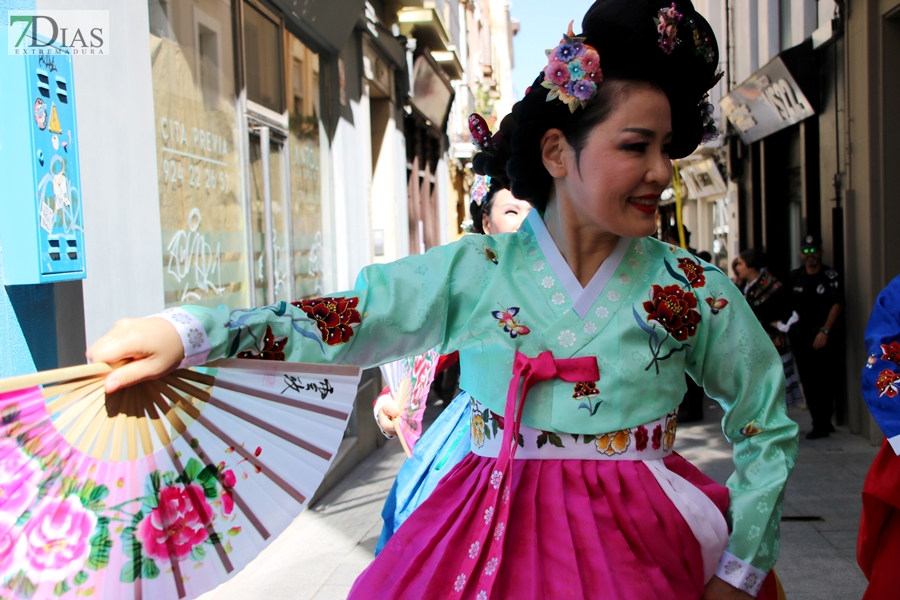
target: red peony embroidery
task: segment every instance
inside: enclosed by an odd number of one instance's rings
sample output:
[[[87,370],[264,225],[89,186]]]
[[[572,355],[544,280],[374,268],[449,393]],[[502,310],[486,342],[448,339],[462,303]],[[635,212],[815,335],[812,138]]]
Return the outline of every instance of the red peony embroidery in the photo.
[[[594,381],[588,382],[579,382],[575,384],[574,389],[573,398],[577,399],[583,397],[592,397],[598,395],[599,392]]]
[[[652,449],[657,450],[660,448],[662,439],[662,429],[661,425],[657,425],[653,430],[652,439]]]
[[[900,391],[898,388],[897,383],[900,379],[900,375],[890,370],[883,370],[879,375],[876,382],[876,387],[879,392],[879,396],[887,396],[890,398],[897,396]]]
[[[889,344],[882,344],[881,348],[883,355],[880,360],[890,361],[900,365],[900,343],[894,341]]]
[[[268,325],[265,334],[259,342],[259,348],[251,348],[238,354],[236,358],[276,361],[286,361],[284,349],[287,343],[288,337],[282,337],[276,338]]]
[[[638,451],[642,451],[646,449],[649,440],[649,436],[646,428],[642,425],[637,428],[635,433],[636,449]]]
[[[704,268],[700,264],[689,258],[678,258],[678,269],[683,271],[689,284],[693,288],[703,287],[705,284]]]
[[[357,307],[359,299],[355,297],[350,298],[338,297],[327,297],[293,302],[292,305],[298,307],[311,318],[315,320],[323,340],[329,345],[337,345],[348,342],[353,334],[353,328],[361,323],[361,317]]]
[[[696,333],[701,317],[700,313],[697,309],[697,301],[695,295],[691,292],[686,292],[677,285],[671,285],[664,287],[654,284],[650,293],[650,300],[642,304],[648,315],[647,322],[655,321],[665,328],[676,340],[683,342]]]

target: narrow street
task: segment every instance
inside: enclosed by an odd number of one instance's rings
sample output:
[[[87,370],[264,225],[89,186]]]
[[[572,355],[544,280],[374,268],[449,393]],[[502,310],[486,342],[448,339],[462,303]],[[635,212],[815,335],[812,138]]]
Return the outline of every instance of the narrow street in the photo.
[[[380,511],[404,456],[398,442],[392,440],[363,462],[313,507],[305,512],[249,566],[230,581],[200,598],[204,600],[241,600],[258,598],[268,600],[344,600],[356,576],[369,564],[382,526]],[[877,451],[867,440],[842,428],[828,438],[812,441],[804,440],[802,434],[810,428],[808,412],[793,409],[790,416],[801,425],[800,454],[787,488],[783,517],[781,553],[776,569],[789,600],[859,600],[867,583],[855,560],[855,546],[861,508],[860,492],[868,468]],[[721,484],[731,473],[729,448],[719,431],[718,422],[722,414],[717,405],[707,402],[704,421],[679,427],[676,449]]]

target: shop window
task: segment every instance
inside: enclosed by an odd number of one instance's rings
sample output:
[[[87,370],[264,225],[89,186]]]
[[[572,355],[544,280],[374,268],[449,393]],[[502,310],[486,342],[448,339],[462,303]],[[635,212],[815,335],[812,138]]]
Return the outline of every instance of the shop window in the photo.
[[[285,110],[284,101],[284,81],[280,40],[281,30],[280,25],[248,2],[244,2],[244,21],[243,25],[245,54],[247,99],[280,114]]]
[[[292,92],[288,140],[290,159],[289,175],[291,202],[292,260],[295,298],[316,297],[334,289],[334,229],[330,203],[325,202],[324,177],[327,155],[321,120],[319,80],[320,76],[320,58],[292,34],[286,32],[286,44],[290,69],[287,74],[289,79],[287,88]]]
[[[163,251],[162,262],[166,306],[185,304],[245,306],[250,303],[245,212],[242,188],[240,123],[235,98],[231,7],[220,0],[150,0],[148,4],[150,30],[149,34],[155,116],[158,178]]]

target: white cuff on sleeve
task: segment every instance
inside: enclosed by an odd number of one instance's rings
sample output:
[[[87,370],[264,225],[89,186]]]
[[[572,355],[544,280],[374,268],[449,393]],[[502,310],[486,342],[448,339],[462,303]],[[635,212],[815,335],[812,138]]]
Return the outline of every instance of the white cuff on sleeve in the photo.
[[[393,402],[393,398],[388,394],[384,394],[379,396],[373,406],[374,412],[375,421],[379,428],[382,434],[387,438],[392,439],[394,436],[387,434],[381,426],[378,416],[380,409],[388,402]]]
[[[727,552],[723,552],[718,566],[716,570],[715,575],[726,582],[741,590],[746,592],[755,598],[759,591],[767,574],[748,563]]]
[[[893,436],[895,437],[888,438],[888,442],[891,446],[896,455],[900,456],[900,435]]]
[[[202,365],[206,363],[211,350],[211,343],[201,322],[185,310],[178,308],[170,308],[161,313],[151,315],[151,317],[162,318],[174,326],[180,337],[183,345],[185,358],[179,366],[179,368]]]

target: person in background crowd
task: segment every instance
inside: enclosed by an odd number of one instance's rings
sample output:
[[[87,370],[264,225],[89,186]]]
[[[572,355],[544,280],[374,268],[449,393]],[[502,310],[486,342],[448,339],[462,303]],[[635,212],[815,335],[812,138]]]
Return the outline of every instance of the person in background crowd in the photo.
[[[528,202],[516,199],[509,190],[500,186],[497,182],[489,177],[477,176],[471,192],[470,212],[472,216],[472,222],[464,224],[469,233],[474,233],[491,235],[516,231],[524,220],[532,207]]]
[[[900,455],[900,365],[900,277],[896,277],[879,295],[875,302],[865,334],[865,345],[869,357],[862,371],[862,396],[885,436],[880,450],[867,474],[862,494],[863,509],[857,544],[857,561],[870,583],[862,600],[892,600],[898,597],[898,576],[897,567],[900,562]]]
[[[677,226],[668,225],[664,230],[662,237],[663,242],[676,246],[681,247],[681,244]],[[692,254],[696,256],[698,254],[696,249],[691,247],[690,244],[691,232],[685,225],[683,227],[686,249]]]
[[[801,254],[804,265],[790,272],[789,284],[792,294],[791,309],[799,315],[799,322],[791,328],[791,342],[808,408],[812,417],[812,429],[806,435],[807,440],[826,437],[835,430],[831,421],[834,410],[834,394],[835,386],[830,375],[837,367],[838,345],[831,341],[841,313],[843,304],[840,276],[835,270],[822,263],[822,244],[815,235],[806,235],[801,247]]]
[[[779,353],[784,366],[786,386],[786,403],[788,408],[802,402],[802,395],[798,381],[794,371],[793,358],[785,331],[789,328],[782,323],[790,321],[791,314],[789,293],[782,283],[768,271],[766,253],[753,249],[748,249],[741,253],[735,261],[735,269],[742,281],[746,282],[742,288],[745,298]]]
[[[732,272],[736,275],[732,278],[732,282],[742,291],[746,282],[738,275],[738,267],[739,257],[736,257],[731,264]]]
[[[405,461],[386,500],[382,513],[384,523],[381,535],[375,549],[376,556],[410,514],[427,498],[437,485],[470,450],[470,442],[468,433],[471,416],[469,393],[463,391],[448,405],[428,428],[416,445],[413,456]],[[517,231],[532,207],[529,203],[518,200],[496,179],[479,175],[475,179],[471,192],[470,213],[474,219],[469,225],[472,232],[492,234],[510,233]],[[374,404],[375,418],[383,433],[390,438],[397,434],[392,420],[401,410],[391,397],[389,389],[385,388]],[[440,357],[438,372],[458,362],[458,352]]]

